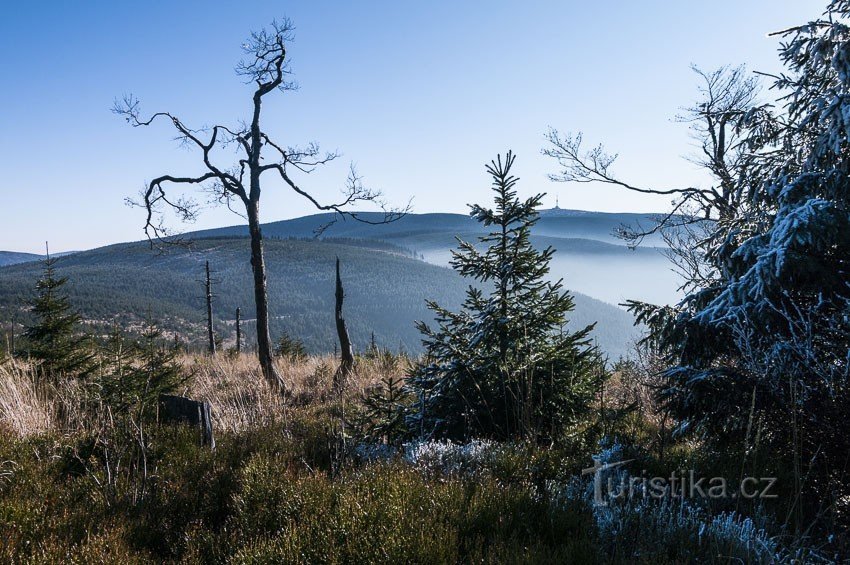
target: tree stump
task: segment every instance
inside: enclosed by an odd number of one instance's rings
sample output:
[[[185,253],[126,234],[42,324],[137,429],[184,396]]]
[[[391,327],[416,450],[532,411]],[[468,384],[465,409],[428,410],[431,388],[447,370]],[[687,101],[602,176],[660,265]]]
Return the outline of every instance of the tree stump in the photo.
[[[209,403],[204,401],[196,401],[185,397],[162,394],[159,398],[159,422],[164,423],[184,423],[200,429],[201,435],[201,445],[208,446],[214,450],[215,446],[211,416],[211,407]]]

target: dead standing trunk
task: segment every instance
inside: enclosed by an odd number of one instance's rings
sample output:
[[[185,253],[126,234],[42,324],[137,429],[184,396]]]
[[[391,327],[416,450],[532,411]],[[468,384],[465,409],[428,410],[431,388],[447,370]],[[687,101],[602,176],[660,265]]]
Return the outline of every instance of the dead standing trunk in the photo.
[[[283,381],[275,367],[269,325],[269,316],[267,282],[259,210],[259,205],[261,192],[260,177],[262,172],[261,163],[261,151],[263,144],[260,121],[262,97],[279,86],[283,76],[278,72],[277,78],[272,82],[259,85],[253,96],[253,114],[249,132],[250,142],[247,161],[250,181],[248,197],[246,205],[251,243],[251,262],[253,273],[257,323],[257,333],[258,355],[264,377],[274,389],[282,393],[284,389]],[[281,65],[283,61],[282,56],[277,64]]]
[[[335,315],[336,327],[340,344],[341,354],[341,363],[334,377],[334,389],[341,390],[352,370],[354,362],[353,349],[342,313],[344,293],[340,275],[340,262],[338,257],[336,260],[336,281],[335,304]]]
[[[241,308],[237,306],[236,313],[236,321],[235,326],[236,334],[236,343],[235,347],[237,354],[241,352],[241,341],[242,343],[241,334]]]
[[[264,377],[275,389],[282,392],[284,387],[283,382],[274,364],[272,347],[269,326],[267,282],[262,239],[259,216],[259,203],[251,201],[248,207],[249,230],[251,243],[251,263],[254,281],[254,291],[256,307],[256,314],[258,355]]]
[[[206,297],[207,319],[208,345],[209,354],[216,355],[216,347],[214,329],[212,307],[212,285],[209,261],[206,261],[205,270],[205,283]]]

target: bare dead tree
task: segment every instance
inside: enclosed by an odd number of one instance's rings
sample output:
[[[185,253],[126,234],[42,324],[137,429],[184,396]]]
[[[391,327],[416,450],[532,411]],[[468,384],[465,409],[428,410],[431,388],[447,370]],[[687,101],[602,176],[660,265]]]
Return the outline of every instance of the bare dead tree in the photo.
[[[336,327],[340,345],[341,355],[341,360],[340,365],[334,377],[334,389],[341,390],[348,378],[353,368],[354,361],[353,350],[343,315],[342,311],[344,298],[344,292],[340,274],[340,262],[337,256],[336,264],[335,316]]]
[[[340,157],[337,152],[322,152],[317,143],[309,143],[306,147],[286,146],[275,141],[261,126],[261,109],[266,97],[274,92],[293,90],[297,86],[292,82],[286,47],[292,39],[293,27],[288,19],[272,22],[270,28],[253,33],[242,47],[246,57],[236,66],[236,73],[254,86],[251,118],[237,127],[216,125],[194,130],[171,112],[158,112],[143,118],[138,99],[129,95],[116,102],[113,111],[122,116],[134,127],[147,126],[158,120],[168,120],[177,131],[177,138],[181,143],[200,151],[204,172],[194,176],[172,175],[168,174],[157,177],[149,182],[138,205],[146,209],[145,232],[149,239],[161,240],[168,234],[159,215],[166,208],[175,212],[184,220],[193,220],[200,209],[193,199],[181,193],[173,194],[175,190],[202,187],[213,195],[216,200],[247,219],[250,236],[254,294],[256,306],[258,353],[264,376],[276,389],[283,390],[283,382],[274,365],[269,326],[269,311],[265,262],[260,217],[261,179],[265,173],[271,173],[287,188],[305,198],[319,210],[333,212],[333,219],[345,215],[366,223],[386,223],[400,218],[408,209],[388,209],[380,192],[365,187],[352,165],[340,201],[324,205],[296,181],[292,174],[307,173]],[[385,214],[378,220],[373,220],[347,208],[362,202],[377,204]],[[223,152],[231,160],[228,166],[219,165]],[[233,208],[234,203],[243,205],[244,215]],[[232,156],[234,148],[238,156],[234,163]]]
[[[7,350],[9,354],[13,357],[17,354],[16,345],[16,334],[17,316],[17,312],[13,311],[11,319],[7,336]]]

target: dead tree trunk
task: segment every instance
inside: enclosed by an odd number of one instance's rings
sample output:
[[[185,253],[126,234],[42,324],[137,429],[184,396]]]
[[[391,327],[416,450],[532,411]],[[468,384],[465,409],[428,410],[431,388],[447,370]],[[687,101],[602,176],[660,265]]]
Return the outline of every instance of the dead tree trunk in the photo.
[[[237,306],[236,313],[236,344],[235,346],[237,354],[241,353],[241,308]]]
[[[334,387],[340,391],[345,384],[353,368],[354,360],[352,345],[347,330],[344,318],[342,312],[344,296],[344,292],[340,275],[340,262],[338,257],[336,263],[336,281],[335,304],[335,313],[336,327],[340,345],[341,355],[341,362],[339,367],[334,376]]]
[[[15,314],[13,314],[9,334],[10,338],[9,351],[12,356],[14,356],[17,354],[16,347],[16,337],[15,333],[17,317]]]
[[[216,355],[216,346],[213,325],[212,298],[212,286],[209,261],[206,261],[205,270],[205,283],[206,297],[207,319],[208,347],[211,355]]]
[[[249,228],[251,243],[251,262],[254,279],[254,289],[256,308],[257,339],[258,355],[263,374],[269,383],[281,393],[284,389],[284,384],[274,364],[273,351],[269,325],[269,314],[266,273],[259,216],[259,203],[256,199],[249,202],[248,210]]]

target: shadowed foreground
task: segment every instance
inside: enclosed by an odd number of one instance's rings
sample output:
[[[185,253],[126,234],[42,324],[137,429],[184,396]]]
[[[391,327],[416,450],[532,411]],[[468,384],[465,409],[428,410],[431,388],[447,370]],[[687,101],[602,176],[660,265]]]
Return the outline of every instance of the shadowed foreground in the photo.
[[[707,514],[682,502],[597,508],[592,505],[592,485],[579,475],[599,447],[583,438],[559,448],[477,441],[464,445],[416,440],[393,446],[358,439],[363,397],[387,376],[404,374],[406,360],[388,356],[359,359],[358,368],[342,396],[332,391],[333,359],[319,357],[277,362],[291,392],[286,402],[269,390],[254,359],[220,357],[216,359],[183,357],[180,362],[195,375],[179,393],[212,402],[217,445],[215,452],[199,445],[197,429],[154,425],[140,431],[145,436],[143,455],[109,436],[109,428],[74,410],[84,391],[72,382],[49,386],[27,364],[11,361],[0,366],[0,555],[3,562],[309,562],[436,563],[479,562],[670,563],[691,560],[726,562],[730,556],[756,563],[790,558],[792,554],[756,523],[733,513]],[[634,441],[651,437],[653,415],[617,423],[620,434]],[[707,465],[695,449],[682,446],[668,453],[669,465]],[[619,382],[608,393],[611,404],[629,388]],[[596,422],[587,422],[577,435],[592,436]]]

